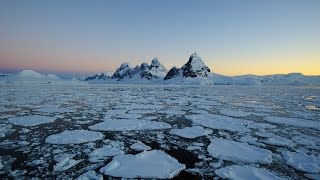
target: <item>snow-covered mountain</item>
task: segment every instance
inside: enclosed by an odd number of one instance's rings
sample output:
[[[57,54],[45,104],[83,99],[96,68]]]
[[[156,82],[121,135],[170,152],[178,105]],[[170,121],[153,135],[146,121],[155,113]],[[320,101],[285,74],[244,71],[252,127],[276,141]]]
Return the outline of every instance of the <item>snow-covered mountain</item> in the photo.
[[[193,53],[190,57],[187,63],[180,68],[174,67],[172,68],[164,78],[165,84],[177,84],[175,83],[182,84],[213,84],[213,77],[210,68],[204,64],[202,58],[195,53]]]
[[[31,70],[24,70],[20,72],[19,73],[6,75],[4,76],[0,76],[0,84],[75,84],[84,83],[78,80],[63,80],[61,79],[57,76],[53,74],[42,74],[38,72]]]
[[[103,74],[99,74],[85,78],[85,81],[87,81],[90,83],[146,83],[157,82],[162,81],[165,76],[167,72],[166,68],[162,65],[161,64],[157,58],[155,58],[152,60],[150,65],[144,62],[139,66],[139,65],[132,68],[129,63],[124,63],[112,74],[113,73]],[[96,80],[101,80],[99,81]]]

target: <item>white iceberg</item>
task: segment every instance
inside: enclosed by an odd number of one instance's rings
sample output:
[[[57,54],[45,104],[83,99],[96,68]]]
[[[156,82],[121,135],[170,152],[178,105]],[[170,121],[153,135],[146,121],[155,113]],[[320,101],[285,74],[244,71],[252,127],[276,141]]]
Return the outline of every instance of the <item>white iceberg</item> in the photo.
[[[270,164],[272,161],[272,152],[268,150],[264,149],[245,143],[237,142],[232,140],[220,139],[213,139],[207,149],[209,153],[210,154],[214,157],[220,159],[237,162],[257,163]]]
[[[58,117],[47,116],[31,115],[33,116],[28,116],[14,117],[9,119],[9,122],[15,124],[15,125],[28,126],[34,126],[46,123],[50,123],[55,121],[57,118]]]
[[[58,134],[50,135],[50,136],[46,138],[45,142],[51,144],[78,144],[93,141],[95,141],[103,138],[104,136],[102,133],[98,132],[91,131],[85,130],[73,130],[71,131],[67,130]]]
[[[193,127],[188,127],[181,129],[175,129],[171,130],[171,133],[182,137],[191,139],[201,136],[207,135],[212,133],[213,131],[210,129],[204,129],[203,127],[199,126],[191,126]]]
[[[226,179],[248,180],[251,179],[271,180],[278,180],[283,179],[285,178],[281,178],[270,172],[262,168],[259,168],[247,166],[233,165],[234,166],[229,166],[216,170],[215,173],[220,177]]]
[[[94,125],[89,127],[89,129],[93,130],[104,131],[121,131],[140,130],[147,130],[166,129],[171,128],[171,125],[168,124],[163,122],[158,122],[146,120],[132,120],[120,119],[117,119],[113,120],[105,120],[105,121]]]
[[[152,178],[165,179],[172,178],[177,175],[181,171],[185,169],[185,165],[180,163],[174,158],[160,150],[153,150],[151,151],[145,151],[135,155],[130,154],[117,156],[113,158],[113,160],[108,164],[100,169],[100,172],[110,176],[116,177],[131,178]]]

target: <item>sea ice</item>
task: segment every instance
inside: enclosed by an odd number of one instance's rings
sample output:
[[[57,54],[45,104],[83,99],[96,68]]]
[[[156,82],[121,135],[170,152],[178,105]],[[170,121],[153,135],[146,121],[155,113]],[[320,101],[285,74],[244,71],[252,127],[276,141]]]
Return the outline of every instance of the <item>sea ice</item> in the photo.
[[[31,115],[33,116],[28,116],[14,117],[9,119],[9,122],[15,124],[15,125],[28,126],[34,126],[46,123],[50,123],[56,120],[57,118],[58,117],[47,116]]]
[[[210,129],[205,129],[201,126],[191,126],[193,127],[188,127],[181,129],[175,129],[171,130],[171,133],[182,137],[191,139],[201,136],[207,135],[212,133],[213,131]]]
[[[88,159],[92,162],[99,162],[103,161],[107,159],[107,157],[112,156],[121,155],[125,152],[120,149],[113,147],[109,145],[106,145],[101,148],[97,149],[96,149],[89,154],[90,159]]]
[[[244,143],[238,142],[236,141],[223,139],[219,138],[220,139],[212,139],[210,144],[207,149],[208,151],[212,156],[216,158],[225,160],[238,162],[259,163],[268,164],[272,162],[272,152],[268,150]]]
[[[79,176],[76,180],[103,180],[103,176],[102,175],[97,173],[93,170],[91,170]]]
[[[236,132],[241,132],[241,133],[249,131],[248,130],[248,128],[246,126],[249,122],[245,120],[242,120],[226,116],[219,115],[205,114],[196,114],[192,115],[189,115],[185,117],[193,122],[193,123],[207,127],[215,129],[221,129]]]
[[[103,138],[104,136],[102,133],[93,131],[83,130],[73,130],[71,131],[67,130],[57,134],[51,135],[46,138],[45,142],[51,144],[78,144],[93,141],[95,141]]]
[[[142,151],[146,150],[150,150],[151,148],[140,141],[137,141],[137,142],[131,145],[130,148],[134,150]]]
[[[113,120],[106,120],[103,122],[93,125],[94,126],[89,126],[89,129],[93,130],[104,131],[121,131],[140,130],[149,130],[162,129],[166,129],[171,128],[171,125],[168,124],[163,122],[159,122],[144,120],[132,120],[120,119],[117,119]]]
[[[234,165],[232,166],[227,166],[217,170],[215,170],[215,173],[220,177],[226,179],[248,180],[251,179],[271,180],[278,180],[283,179],[285,178],[281,178],[272,173],[268,171],[263,168],[259,168],[247,166]]]
[[[265,121],[272,123],[280,124],[289,125],[300,127],[309,128],[313,128],[319,130],[320,130],[320,123],[318,122],[304,119],[296,118],[279,117],[275,116],[269,116],[264,118]]]
[[[297,152],[299,153],[287,151],[283,151],[282,154],[282,156],[285,161],[287,165],[291,166],[297,170],[298,170],[309,173],[319,173],[320,171],[320,156],[308,155],[302,152]]]
[[[185,165],[180,163],[174,158],[160,150],[153,150],[151,151],[144,151],[140,153],[135,155],[129,154],[125,155],[115,156],[112,161],[105,166],[100,169],[100,172],[110,176],[128,178],[154,178],[165,179],[172,178],[185,168]]]
[[[62,160],[63,161],[57,163],[53,168],[53,171],[64,171],[76,165],[82,161],[84,160],[75,160],[69,157],[66,157],[66,158]]]
[[[223,115],[234,117],[245,117],[251,115],[251,112],[247,112],[238,110],[222,109],[224,110],[220,110],[220,113]]]

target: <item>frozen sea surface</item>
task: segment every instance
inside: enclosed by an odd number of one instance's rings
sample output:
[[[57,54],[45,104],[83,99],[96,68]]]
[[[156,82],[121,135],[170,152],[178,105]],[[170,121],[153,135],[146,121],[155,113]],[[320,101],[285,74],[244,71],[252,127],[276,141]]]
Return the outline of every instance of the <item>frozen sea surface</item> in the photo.
[[[135,177],[146,178],[209,179],[229,178],[240,179],[320,179],[320,87],[310,86],[198,86],[101,85],[1,85],[0,93],[0,179],[96,179],[131,178]]]

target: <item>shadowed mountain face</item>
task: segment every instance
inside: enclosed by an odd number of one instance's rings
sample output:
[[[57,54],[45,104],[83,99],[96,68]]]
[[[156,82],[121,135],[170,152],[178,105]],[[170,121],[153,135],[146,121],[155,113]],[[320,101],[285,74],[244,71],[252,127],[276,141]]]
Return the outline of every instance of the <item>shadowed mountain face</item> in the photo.
[[[173,67],[166,76],[164,80],[167,80],[172,78],[181,76],[184,77],[189,77],[193,78],[198,77],[207,77],[209,76],[211,71],[204,63],[201,57],[200,57],[195,53],[193,53],[190,57],[187,63],[180,68]]]

